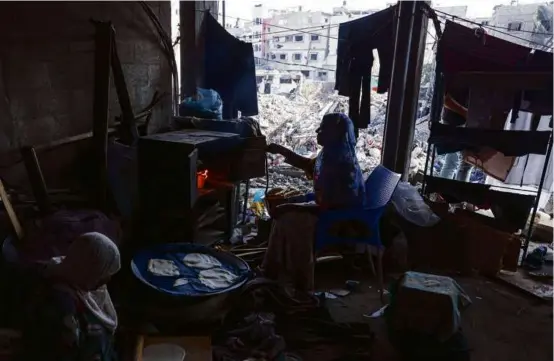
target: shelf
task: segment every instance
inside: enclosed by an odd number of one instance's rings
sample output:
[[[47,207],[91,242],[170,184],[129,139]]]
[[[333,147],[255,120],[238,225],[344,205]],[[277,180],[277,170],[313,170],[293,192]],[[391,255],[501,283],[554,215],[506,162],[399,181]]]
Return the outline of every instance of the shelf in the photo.
[[[487,147],[492,148],[502,153],[506,156],[522,156],[530,154],[546,155],[548,144],[551,135],[551,131],[511,131],[461,127],[455,127],[436,122],[432,123],[429,143],[441,147],[441,153],[449,153],[461,151],[465,149]]]

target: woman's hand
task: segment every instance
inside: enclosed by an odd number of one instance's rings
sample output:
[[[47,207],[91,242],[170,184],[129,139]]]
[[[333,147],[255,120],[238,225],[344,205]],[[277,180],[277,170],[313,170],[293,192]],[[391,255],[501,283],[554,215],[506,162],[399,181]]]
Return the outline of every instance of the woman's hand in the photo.
[[[272,154],[278,154],[280,153],[282,148],[278,144],[272,143],[271,143],[267,146],[266,151]]]

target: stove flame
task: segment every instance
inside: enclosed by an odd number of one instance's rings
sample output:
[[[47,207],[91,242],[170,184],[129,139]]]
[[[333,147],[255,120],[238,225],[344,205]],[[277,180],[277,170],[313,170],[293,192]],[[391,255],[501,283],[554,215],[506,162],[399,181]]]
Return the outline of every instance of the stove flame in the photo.
[[[199,171],[197,173],[197,185],[199,189],[200,189],[204,188],[205,182],[208,177],[208,170],[206,169],[207,170]]]

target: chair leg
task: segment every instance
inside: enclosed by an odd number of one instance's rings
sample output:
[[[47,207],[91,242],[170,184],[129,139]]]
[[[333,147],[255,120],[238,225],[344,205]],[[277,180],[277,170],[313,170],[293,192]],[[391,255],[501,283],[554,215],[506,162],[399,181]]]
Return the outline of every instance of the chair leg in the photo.
[[[377,273],[378,283],[380,295],[380,300],[383,305],[384,303],[384,283],[383,268],[383,264],[382,260],[383,256],[383,251],[379,249],[377,257]]]
[[[372,271],[372,276],[376,276],[376,272],[375,267],[373,260],[373,256],[371,248],[372,247],[368,245],[366,246],[366,250],[368,257],[369,262],[371,273]]]

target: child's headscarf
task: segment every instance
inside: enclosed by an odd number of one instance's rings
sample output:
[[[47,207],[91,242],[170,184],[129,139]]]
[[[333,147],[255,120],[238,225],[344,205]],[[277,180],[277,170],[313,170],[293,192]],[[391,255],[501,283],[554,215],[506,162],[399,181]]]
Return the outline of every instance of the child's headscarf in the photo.
[[[362,173],[355,152],[356,141],[353,123],[349,117],[341,113],[331,113],[325,115],[318,130],[320,143],[323,147],[316,160],[314,172],[314,186],[317,199],[321,206],[334,208],[360,206],[364,204],[365,198],[365,191]]]
[[[46,270],[46,276],[63,280],[71,287],[71,291],[80,299],[88,310],[95,315],[104,326],[113,332],[117,326],[117,315],[106,286],[102,285],[98,287],[100,283],[117,273],[121,266],[119,249],[108,237],[96,232],[82,234],[70,245],[64,258],[61,263],[49,265]]]

